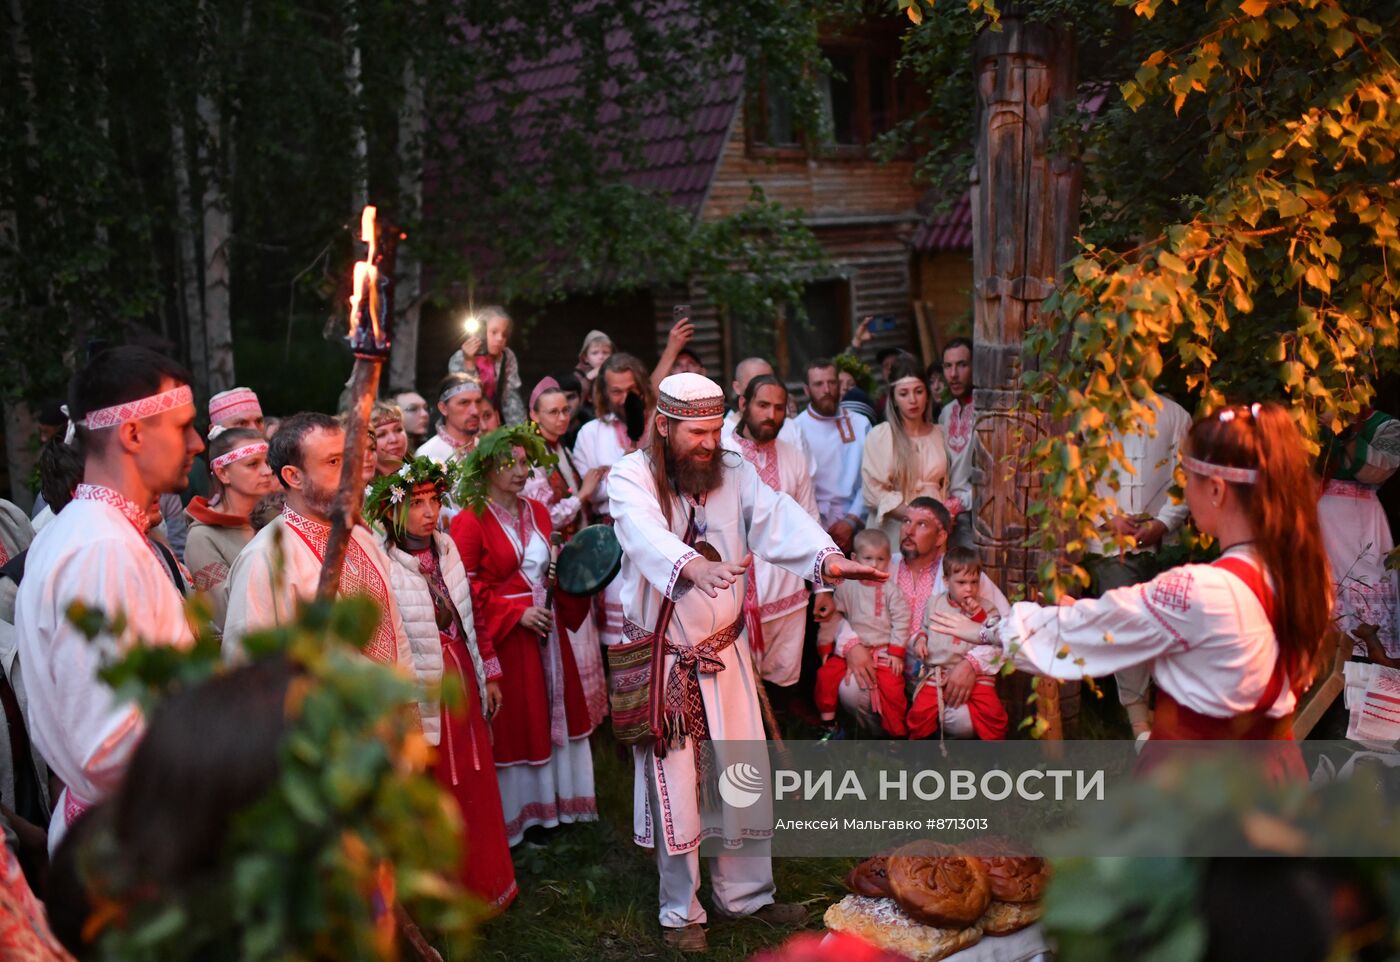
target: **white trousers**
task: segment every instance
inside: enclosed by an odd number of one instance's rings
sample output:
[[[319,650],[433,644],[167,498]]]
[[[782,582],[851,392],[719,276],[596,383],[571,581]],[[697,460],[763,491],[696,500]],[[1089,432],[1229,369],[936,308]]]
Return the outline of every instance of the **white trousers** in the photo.
[[[762,622],[764,642],[761,671],[764,680],[776,686],[787,687],[797,683],[800,676],[806,627],[806,608],[802,607],[772,620]]]
[[[770,842],[746,842],[746,849],[753,851],[760,845],[765,855],[726,855],[709,858],[712,895],[716,908],[728,914],[738,916],[748,915],[773,902],[775,893],[771,858],[766,855]],[[668,853],[663,832],[658,831],[654,845],[659,873],[659,921],[663,928],[679,928],[692,923],[706,923],[707,915],[698,898],[700,883],[700,856],[697,848],[678,855]],[[651,812],[662,813],[653,767],[647,765]]]

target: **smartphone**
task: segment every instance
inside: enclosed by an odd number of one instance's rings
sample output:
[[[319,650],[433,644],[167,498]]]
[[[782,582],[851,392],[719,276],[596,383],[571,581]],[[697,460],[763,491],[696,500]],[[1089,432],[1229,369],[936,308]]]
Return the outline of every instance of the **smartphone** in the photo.
[[[678,304],[673,307],[672,315],[673,319],[673,325],[682,321],[689,320],[691,308],[689,304]]]
[[[886,332],[896,330],[898,319],[895,314],[879,314],[872,316],[869,330],[873,333]]]

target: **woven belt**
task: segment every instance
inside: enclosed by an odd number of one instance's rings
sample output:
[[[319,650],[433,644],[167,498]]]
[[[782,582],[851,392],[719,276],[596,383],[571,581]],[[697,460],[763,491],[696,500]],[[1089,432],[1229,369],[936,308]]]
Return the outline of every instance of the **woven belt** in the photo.
[[[742,613],[734,623],[693,645],[679,646],[667,641],[664,649],[674,657],[665,690],[662,737],[670,748],[683,748],[687,736],[695,738],[694,753],[698,799],[702,807],[716,807],[719,803],[717,779],[709,729],[699,683],[700,673],[714,674],[726,668],[720,654],[734,643],[745,625]]]

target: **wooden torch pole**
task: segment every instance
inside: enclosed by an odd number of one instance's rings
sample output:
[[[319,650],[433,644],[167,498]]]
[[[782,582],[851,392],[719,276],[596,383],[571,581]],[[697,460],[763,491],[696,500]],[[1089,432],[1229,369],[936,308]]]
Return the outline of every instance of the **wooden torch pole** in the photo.
[[[390,350],[389,320],[392,316],[393,249],[398,236],[391,229],[382,240],[374,206],[366,206],[361,218],[361,241],[367,245],[366,259],[355,264],[353,293],[350,299],[349,341],[355,357],[349,388],[350,406],[340,479],[332,509],[332,522],[319,579],[317,597],[324,600],[334,597],[339,589],[348,539],[359,519],[365,488],[362,469],[372,409],[377,393],[381,370]]]

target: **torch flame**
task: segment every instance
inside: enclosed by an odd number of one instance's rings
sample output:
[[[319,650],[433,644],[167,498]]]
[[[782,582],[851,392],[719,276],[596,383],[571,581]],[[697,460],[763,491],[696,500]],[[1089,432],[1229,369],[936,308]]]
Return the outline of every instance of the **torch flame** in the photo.
[[[376,206],[366,205],[362,211],[360,238],[368,246],[365,260],[354,263],[352,294],[350,298],[349,336],[353,341],[359,328],[361,307],[365,300],[367,287],[368,309],[373,339],[377,344],[381,338],[378,290],[378,270],[375,262],[377,253]]]

